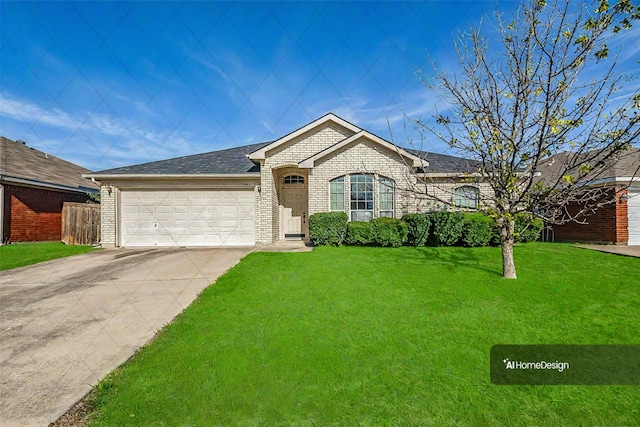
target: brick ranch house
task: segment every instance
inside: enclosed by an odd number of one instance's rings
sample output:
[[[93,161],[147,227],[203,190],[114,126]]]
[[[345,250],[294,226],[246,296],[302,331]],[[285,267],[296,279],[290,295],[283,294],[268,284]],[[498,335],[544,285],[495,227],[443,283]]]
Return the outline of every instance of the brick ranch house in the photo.
[[[468,174],[477,171],[477,164],[471,160],[446,155],[405,150],[332,114],[328,114],[274,141],[200,154],[101,171],[84,175],[101,182],[102,245],[106,247],[139,246],[243,246],[289,239],[308,239],[308,217],[316,212],[345,211],[350,220],[367,220],[379,217],[399,218],[406,213],[446,208],[446,205],[419,198],[419,192],[426,186],[441,199],[463,208],[472,209],[492,191],[486,183],[468,183]]]
[[[64,202],[87,202],[88,193],[100,193],[98,185],[81,176],[90,171],[77,165],[52,156],[28,146],[23,142],[0,137],[0,232],[3,244],[10,242],[53,241],[61,239],[61,210]]]
[[[630,245],[640,245],[640,148],[632,148],[620,154],[614,164],[603,173],[584,184],[588,187],[602,190],[601,201],[608,203],[599,208],[592,214],[585,217],[579,217],[577,221],[571,222],[561,225],[548,225],[548,231],[546,237],[550,240],[560,241],[625,244]],[[561,162],[554,162],[552,157],[550,163],[542,165],[540,171],[542,176],[557,174],[553,167]],[[568,207],[569,214],[574,215],[579,211],[575,204]]]
[[[351,220],[367,220],[379,217],[401,217],[404,213],[439,207],[417,199],[414,189],[417,180],[415,171],[428,172],[437,180],[444,197],[449,197],[466,206],[474,207],[481,191],[489,191],[483,186],[472,187],[463,182],[464,173],[476,170],[475,165],[464,159],[437,154],[418,157],[414,153],[398,148],[391,143],[332,114],[328,114],[274,141],[207,153],[106,170],[84,175],[101,181],[102,245],[107,246],[232,246],[274,242],[286,239],[308,239],[308,217],[316,212],[345,211]]]

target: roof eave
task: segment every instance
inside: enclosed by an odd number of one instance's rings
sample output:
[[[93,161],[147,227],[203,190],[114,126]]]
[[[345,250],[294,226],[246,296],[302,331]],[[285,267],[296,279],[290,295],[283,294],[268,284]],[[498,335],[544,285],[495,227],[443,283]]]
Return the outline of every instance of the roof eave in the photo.
[[[480,173],[476,172],[467,173],[455,172],[422,172],[417,174],[418,176],[430,178],[448,177],[453,178],[481,177],[484,176]]]
[[[95,174],[83,174],[82,177],[98,180],[136,179],[194,179],[198,180],[205,179],[233,179],[260,178],[260,173],[245,173],[223,174],[102,174],[99,173]]]
[[[23,178],[16,177],[5,175],[0,175],[0,181],[11,184],[22,185],[31,187],[44,188],[48,189],[80,193],[99,193],[99,188],[94,188],[78,186],[77,187],[61,184],[51,183]]]

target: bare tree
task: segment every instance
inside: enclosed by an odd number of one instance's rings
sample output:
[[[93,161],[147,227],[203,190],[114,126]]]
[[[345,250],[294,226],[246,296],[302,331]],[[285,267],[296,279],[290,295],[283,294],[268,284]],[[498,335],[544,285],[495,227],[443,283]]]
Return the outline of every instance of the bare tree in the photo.
[[[567,1],[547,4],[544,0],[527,0],[509,21],[496,12],[493,29],[498,39],[490,44],[478,27],[462,33],[455,42],[459,71],[453,72],[441,71],[435,64],[432,72],[419,71],[419,75],[425,86],[439,91],[449,106],[430,119],[411,119],[423,140],[434,136],[443,141],[457,154],[477,162],[476,172],[468,174],[469,179],[488,184],[492,191],[489,200],[483,200],[481,208],[495,217],[500,232],[504,278],[517,278],[513,255],[515,214],[522,212],[533,213],[547,221],[558,224],[573,220],[605,203],[601,188],[588,186],[608,169],[640,135],[640,92],[637,85],[626,85],[629,76],[616,70],[618,55],[609,55],[608,42],[640,17],[640,9],[627,0],[621,0],[612,6],[606,1],[580,5]],[[427,191],[426,196],[445,202],[451,202]],[[541,177],[541,169],[546,165],[556,165]],[[568,210],[567,206],[578,203],[580,212]]]

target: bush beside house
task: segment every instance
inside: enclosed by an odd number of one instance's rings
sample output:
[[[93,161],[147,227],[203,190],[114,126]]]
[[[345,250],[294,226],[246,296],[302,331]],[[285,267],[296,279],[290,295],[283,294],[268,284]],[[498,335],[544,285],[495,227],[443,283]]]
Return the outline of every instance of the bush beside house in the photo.
[[[367,222],[357,221],[353,221],[348,223],[347,232],[345,243],[352,246],[365,246],[369,245],[373,243],[373,236],[371,223]]]
[[[405,214],[401,219],[407,224],[408,230],[408,244],[412,246],[424,246],[428,240],[431,223],[429,214],[423,213],[417,213],[413,214]]]
[[[348,218],[346,213],[342,212],[324,212],[311,215],[309,219],[309,227],[310,239],[314,245],[329,245],[338,246],[344,242],[347,230]]]
[[[536,241],[539,237],[545,223],[539,218],[531,214],[522,213],[520,214],[516,214],[515,219],[515,226],[514,231],[516,242],[527,242]]]
[[[480,213],[469,213],[464,215],[463,228],[461,241],[466,246],[473,247],[482,246],[486,246],[490,244],[493,236],[496,232],[495,225],[495,221],[490,217]]]
[[[499,244],[499,231],[493,218],[484,214],[475,212],[466,213],[444,212],[436,212],[404,215],[402,219],[384,218],[376,218],[369,222],[353,221],[349,222],[346,214],[342,212],[330,212],[311,215],[309,225],[311,239],[314,245],[339,245],[343,243],[352,246],[388,246],[395,247],[407,244],[411,246],[450,246],[459,245],[474,247]],[[517,214],[515,224],[516,242],[528,242],[538,240],[544,222],[530,214]]]
[[[430,239],[433,246],[451,246],[456,244],[462,238],[464,218],[463,214],[455,212],[435,212],[431,214],[432,229]]]
[[[373,239],[376,244],[380,246],[386,246],[397,247],[406,243],[408,234],[408,225],[402,220],[390,218],[376,218],[371,221]]]

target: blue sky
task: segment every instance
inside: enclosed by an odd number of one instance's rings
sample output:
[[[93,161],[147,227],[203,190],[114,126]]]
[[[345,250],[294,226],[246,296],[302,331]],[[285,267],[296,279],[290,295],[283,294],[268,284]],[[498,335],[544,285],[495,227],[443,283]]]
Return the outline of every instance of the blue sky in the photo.
[[[398,137],[401,133],[403,110],[410,115],[427,114],[443,101],[423,87],[415,76],[415,69],[426,65],[427,53],[445,68],[453,64],[452,38],[457,29],[465,30],[493,11],[497,2],[440,1],[422,2],[229,2],[1,2],[0,133],[8,138],[25,140],[28,145],[95,170],[215,150],[275,139],[330,111],[385,138],[389,138],[387,117]],[[518,5],[514,2],[499,2],[506,14]],[[434,143],[431,151],[444,152],[445,148]]]

